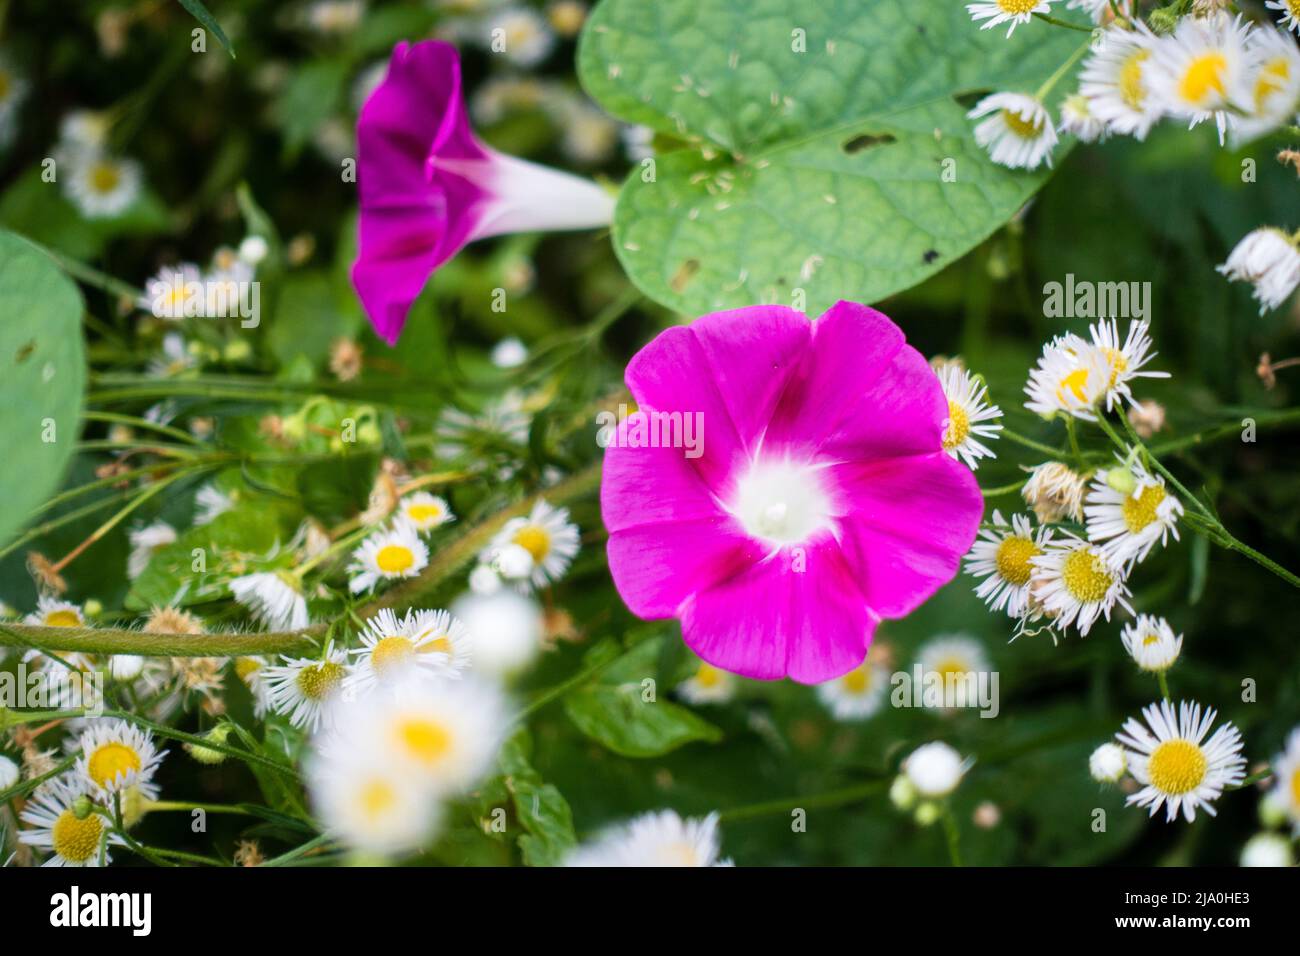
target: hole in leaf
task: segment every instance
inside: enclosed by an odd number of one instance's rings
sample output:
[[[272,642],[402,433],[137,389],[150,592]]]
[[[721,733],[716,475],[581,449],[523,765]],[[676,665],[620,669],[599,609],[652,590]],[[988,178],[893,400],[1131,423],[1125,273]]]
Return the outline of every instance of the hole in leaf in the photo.
[[[692,258],[684,261],[671,278],[670,287],[673,291],[680,294],[698,272],[700,267],[700,261]]]
[[[844,152],[851,155],[876,146],[886,145],[896,142],[896,137],[888,133],[881,133],[877,134],[860,134],[850,139],[843,144],[842,148]]]

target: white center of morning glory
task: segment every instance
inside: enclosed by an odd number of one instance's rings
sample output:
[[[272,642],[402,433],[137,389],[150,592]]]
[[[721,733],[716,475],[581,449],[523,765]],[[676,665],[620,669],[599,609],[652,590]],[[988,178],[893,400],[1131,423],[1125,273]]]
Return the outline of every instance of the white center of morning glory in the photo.
[[[819,477],[820,467],[814,464],[779,459],[758,460],[738,479],[731,510],[749,535],[782,546],[805,541],[816,532],[830,525],[832,514],[831,501]]]

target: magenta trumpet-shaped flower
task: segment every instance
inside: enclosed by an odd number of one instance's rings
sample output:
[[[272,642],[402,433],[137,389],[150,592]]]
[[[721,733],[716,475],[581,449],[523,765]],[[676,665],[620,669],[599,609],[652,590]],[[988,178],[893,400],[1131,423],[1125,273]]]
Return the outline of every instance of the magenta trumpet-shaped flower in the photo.
[[[436,40],[395,47],[385,79],[364,104],[357,126],[360,209],[359,252],[351,274],[355,287],[377,333],[391,344],[397,341],[410,307],[432,273],[471,240],[514,232],[583,229],[609,224],[614,200],[594,182],[496,152],[476,139],[464,107],[459,56],[454,46]]]
[[[711,314],[661,333],[631,360],[625,378],[639,409],[612,429],[607,441],[601,497],[612,577],[628,608],[643,619],[680,618],[685,641],[705,662],[748,677],[816,683],[837,678],[862,663],[879,620],[907,615],[953,577],[977,533],[983,498],[969,469],[944,453],[942,440],[949,410],[937,376],[890,319],[869,307],[841,301],[814,322],[788,307],[758,306]]]

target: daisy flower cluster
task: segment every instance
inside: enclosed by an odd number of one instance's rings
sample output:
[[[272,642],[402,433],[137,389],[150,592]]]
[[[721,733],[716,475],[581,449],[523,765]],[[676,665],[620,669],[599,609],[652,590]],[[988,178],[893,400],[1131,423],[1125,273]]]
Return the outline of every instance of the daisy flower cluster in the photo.
[[[141,165],[134,160],[114,155],[110,149],[109,138],[112,122],[107,114],[86,110],[76,110],[64,117],[59,128],[59,140],[54,149],[55,162],[63,168],[57,176],[65,195],[82,216],[88,219],[102,219],[120,217],[137,202],[143,191],[143,174]]]
[[[220,317],[230,315],[240,302],[243,288],[254,280],[257,267],[270,252],[264,237],[250,234],[236,247],[222,246],[216,249],[206,270],[191,261],[163,267],[145,282],[143,295],[136,304],[158,319],[175,322],[192,317]]]
[[[1295,124],[1300,110],[1300,49],[1293,34],[1300,32],[1295,5],[1286,0],[1270,0],[1265,7],[1285,14],[1277,25],[1255,22],[1214,7],[1159,24],[1159,33],[1139,18],[1135,3],[1118,4],[1119,17],[1109,0],[1070,0],[1067,9],[1084,9],[1097,25],[1096,36],[1078,74],[1078,88],[1059,103],[1060,121],[1054,120],[1045,99],[1072,62],[1035,94],[1001,90],[982,99],[968,115],[977,122],[975,138],[997,164],[1031,170],[1050,162],[1061,133],[1089,143],[1118,134],[1144,140],[1156,122],[1166,118],[1193,127],[1209,121],[1217,128],[1219,142],[1235,148]],[[1218,270],[1231,280],[1251,283],[1261,312],[1281,306],[1300,284],[1300,234],[1267,225],[1244,236]],[[1057,0],[996,0],[967,4],[969,15],[985,29],[1007,25],[1008,38],[1021,25],[1051,13]]]
[[[1259,807],[1259,817],[1264,829],[1249,840],[1243,847],[1240,858],[1241,866],[1261,867],[1294,866],[1297,860],[1297,850],[1300,839],[1300,726],[1290,731],[1282,751],[1275,756],[1271,763],[1271,784],[1265,792]]]
[[[513,518],[506,522],[487,547],[480,553],[478,565],[470,575],[471,589],[477,593],[488,595],[496,593],[505,582],[524,594],[548,586],[563,577],[580,548],[579,528],[570,521],[567,509],[553,507],[540,498],[526,516]]]

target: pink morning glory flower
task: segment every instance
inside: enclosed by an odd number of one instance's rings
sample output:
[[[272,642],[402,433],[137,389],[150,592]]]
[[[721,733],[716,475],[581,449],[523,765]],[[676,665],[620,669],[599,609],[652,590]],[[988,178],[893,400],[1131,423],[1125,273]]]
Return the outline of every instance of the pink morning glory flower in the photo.
[[[937,376],[889,317],[862,305],[841,301],[813,322],[789,307],[758,306],[705,315],[690,325],[666,329],[631,359],[625,379],[639,408],[607,435],[601,498],[612,578],[628,607],[642,619],[680,618],[685,642],[707,663],[747,677],[817,683],[837,678],[862,663],[879,620],[906,616],[953,577],[976,535],[984,503],[971,470],[946,454],[942,442],[949,409]]]
[[[391,344],[397,341],[410,307],[433,272],[472,240],[514,232],[585,229],[609,224],[614,200],[594,182],[496,152],[480,142],[471,129],[463,100],[460,64],[455,46],[434,40],[411,44],[401,43],[394,49],[385,78],[364,104],[357,126],[360,209],[359,252],[351,274],[355,287],[377,333]]]

